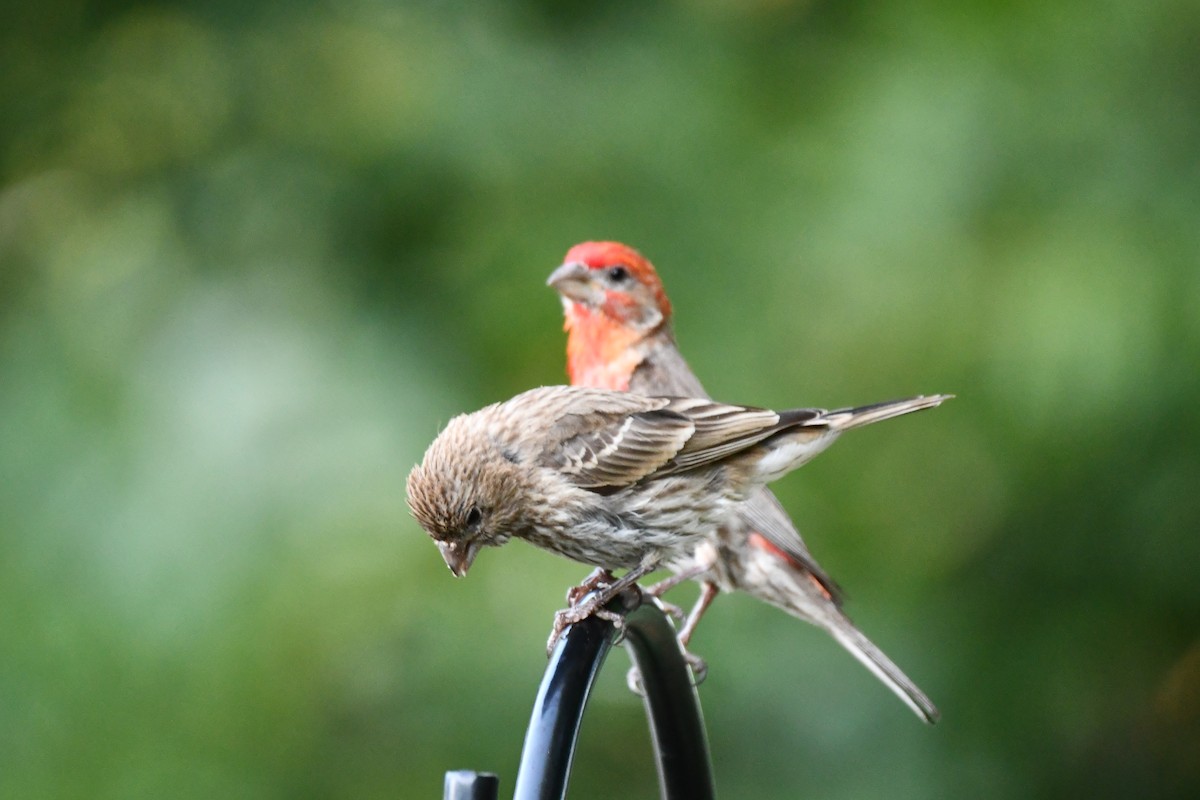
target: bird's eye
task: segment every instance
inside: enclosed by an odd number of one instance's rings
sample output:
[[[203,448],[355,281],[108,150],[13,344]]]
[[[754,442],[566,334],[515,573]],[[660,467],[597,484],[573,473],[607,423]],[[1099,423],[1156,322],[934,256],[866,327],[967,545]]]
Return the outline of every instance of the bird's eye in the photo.
[[[615,283],[623,283],[628,279],[629,275],[628,269],[626,267],[618,265],[608,269],[607,274],[609,279]]]
[[[475,529],[482,523],[482,511],[477,507],[471,507],[466,516],[466,525],[468,528]]]

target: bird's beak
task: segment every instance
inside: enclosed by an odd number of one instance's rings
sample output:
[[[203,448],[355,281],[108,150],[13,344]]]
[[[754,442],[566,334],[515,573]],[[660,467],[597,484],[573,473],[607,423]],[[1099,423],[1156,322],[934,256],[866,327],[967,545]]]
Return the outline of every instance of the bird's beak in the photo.
[[[445,562],[455,577],[462,577],[466,575],[479,549],[479,544],[475,542],[467,542],[457,541],[455,542],[438,542],[437,545]]]
[[[564,298],[582,303],[594,303],[601,299],[594,283],[591,278],[591,272],[583,262],[566,262],[557,268],[548,278],[547,285],[559,292]]]

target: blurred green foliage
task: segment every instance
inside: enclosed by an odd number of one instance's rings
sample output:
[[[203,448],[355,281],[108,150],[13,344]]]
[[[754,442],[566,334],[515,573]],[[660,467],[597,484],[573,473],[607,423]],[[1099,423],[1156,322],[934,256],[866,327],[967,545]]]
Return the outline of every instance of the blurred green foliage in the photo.
[[[778,488],[819,558],[850,590],[850,613],[943,708],[944,722],[928,730],[824,635],[744,598],[722,598],[694,641],[712,669],[702,692],[723,796],[858,798],[1196,797],[1200,790],[1200,249],[1200,10],[1193,2],[899,3],[698,0],[670,3],[265,2],[46,2],[7,5],[0,31],[0,797],[438,798],[444,769],[493,769],[510,790],[552,611],[585,569],[519,544],[483,555],[467,580],[455,583],[404,509],[403,477],[448,416],[563,377],[559,305],[542,281],[576,240],[616,237],[639,247],[658,264],[676,303],[678,337],[711,390],[722,399],[772,405],[838,405],[941,390],[960,395],[943,409],[855,435]],[[623,654],[614,655],[587,719],[572,797],[651,797],[656,793],[640,702],[623,688]]]

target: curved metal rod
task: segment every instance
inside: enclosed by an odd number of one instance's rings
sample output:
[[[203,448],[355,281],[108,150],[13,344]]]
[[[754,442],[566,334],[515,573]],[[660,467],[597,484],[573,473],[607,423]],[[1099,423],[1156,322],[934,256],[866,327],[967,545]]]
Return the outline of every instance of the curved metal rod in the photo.
[[[642,602],[641,591],[633,589],[615,598],[608,608],[626,615],[625,632],[641,677],[659,774],[661,795],[666,800],[707,800],[714,797],[712,770],[698,698],[672,626],[655,603]],[[586,703],[607,653],[620,634],[612,622],[591,616],[567,629],[552,655],[536,698],[521,758],[514,796],[515,800],[563,800]]]
[[[644,603],[626,618],[626,634],[635,664],[641,674],[643,696],[655,751],[662,797],[666,800],[710,800],[716,796],[708,743],[698,695],[674,629],[660,608],[653,603]]]
[[[491,773],[482,773],[466,770],[448,771],[445,776],[443,800],[497,800],[498,794],[498,779],[496,775]]]

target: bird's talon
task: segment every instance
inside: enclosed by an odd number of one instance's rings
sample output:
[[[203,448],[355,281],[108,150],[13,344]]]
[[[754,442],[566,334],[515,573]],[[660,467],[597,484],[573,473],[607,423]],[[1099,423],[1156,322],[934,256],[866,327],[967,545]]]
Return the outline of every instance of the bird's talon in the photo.
[[[692,681],[694,686],[698,686],[706,679],[708,670],[705,660],[685,650],[683,656],[692,674]],[[645,691],[641,673],[637,666],[633,666],[626,672],[626,684],[630,691],[636,695],[644,697]]]
[[[583,604],[560,610],[555,613],[550,637],[547,644],[547,654],[551,656],[557,643],[568,627],[588,617],[594,609],[587,604]]]
[[[582,583],[567,590],[566,599],[569,606],[577,606],[589,594],[600,591],[612,585],[617,580],[608,569],[596,568]]]
[[[706,661],[700,657],[685,650],[683,654],[686,662],[692,673],[693,679],[693,685],[698,686],[703,683],[707,676],[708,669]]]
[[[681,607],[671,603],[662,600],[656,597],[658,607],[665,613],[681,625],[686,621],[686,614]]]
[[[613,623],[616,628],[624,630],[625,625],[625,616],[617,612],[611,611],[605,608],[597,608],[592,613],[592,615]]]
[[[592,615],[605,620],[613,624],[617,635],[614,639],[614,644],[618,644],[625,638],[626,622],[624,615],[620,613],[611,611],[602,607],[595,609]]]
[[[558,611],[555,615],[550,636],[547,642],[547,656],[550,657],[553,653],[558,641],[567,627],[571,624],[567,619],[566,611]]]
[[[624,637],[625,623],[625,618],[623,614],[607,609],[600,604],[601,597],[594,597],[589,600],[555,612],[552,632],[547,644],[547,654],[551,655],[559,639],[567,628],[592,616],[608,621],[613,624],[619,633],[618,642]]]
[[[626,680],[627,686],[632,693],[641,697],[645,697],[645,694],[640,671],[636,666],[632,666],[626,673]]]

